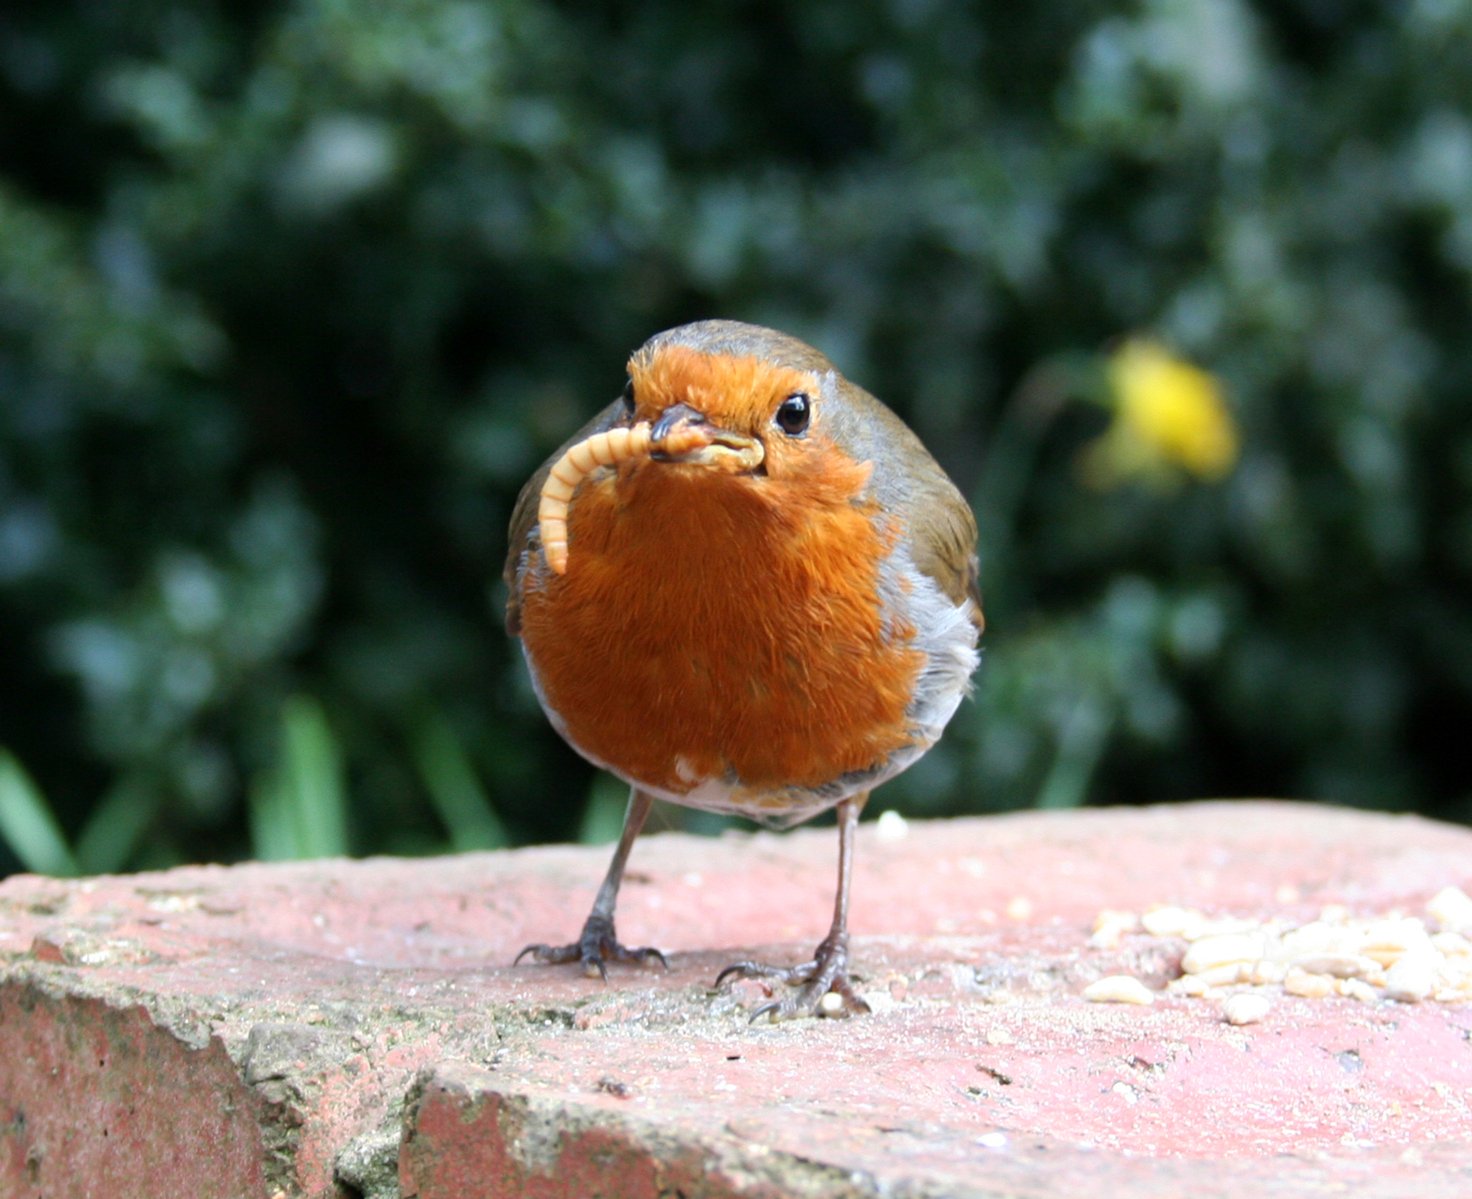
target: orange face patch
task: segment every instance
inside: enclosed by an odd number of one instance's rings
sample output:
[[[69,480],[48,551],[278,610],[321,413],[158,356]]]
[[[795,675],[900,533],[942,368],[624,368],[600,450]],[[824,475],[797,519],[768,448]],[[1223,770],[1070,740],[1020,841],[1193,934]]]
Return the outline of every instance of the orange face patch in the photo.
[[[631,357],[627,369],[634,386],[639,418],[653,420],[668,406],[683,402],[703,413],[714,425],[752,434],[766,428],[780,400],[797,391],[816,391],[818,381],[809,373],[781,366],[754,357],[705,354],[685,346],[673,345]]]
[[[634,355],[627,367],[634,386],[638,418],[653,421],[670,406],[683,403],[703,414],[712,426],[763,439],[766,448],[765,473],[775,476],[804,470],[814,451],[812,438],[787,438],[774,428],[773,416],[785,398],[800,392],[816,396],[820,383],[811,373],[777,365],[756,357],[706,354],[678,345]],[[813,432],[816,437],[822,424],[819,417]]]

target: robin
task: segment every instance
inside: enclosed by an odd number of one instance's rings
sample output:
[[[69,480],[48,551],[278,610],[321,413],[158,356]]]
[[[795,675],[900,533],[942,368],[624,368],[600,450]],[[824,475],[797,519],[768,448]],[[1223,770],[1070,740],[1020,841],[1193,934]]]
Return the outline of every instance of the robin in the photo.
[[[717,978],[761,978],[790,988],[751,1017],[866,1011],[848,976],[847,914],[857,819],[871,790],[915,762],[938,738],[969,687],[983,622],[977,583],[976,523],[962,496],[912,431],[880,401],[843,377],[820,351],[778,331],[733,321],[701,321],[656,334],[631,356],[625,390],[535,474],[520,494],[510,525],[507,630],[520,638],[538,698],[554,727],[585,758],[631,784],[631,794],[620,842],[578,940],[565,946],[530,945],[520,954],[545,963],[579,962],[586,973],[606,976],[606,962],[666,963],[658,949],[624,947],[614,931],[615,904],[628,856],[655,799],[786,827],[836,807],[839,836],[838,885],[832,925],[809,961],[791,967],[739,961]],[[548,497],[560,485],[555,538]]]

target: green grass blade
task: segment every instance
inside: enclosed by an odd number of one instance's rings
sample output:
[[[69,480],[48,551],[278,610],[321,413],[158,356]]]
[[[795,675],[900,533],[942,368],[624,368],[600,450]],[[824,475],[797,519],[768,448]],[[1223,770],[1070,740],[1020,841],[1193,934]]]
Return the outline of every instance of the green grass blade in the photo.
[[[131,861],[140,842],[156,817],[161,802],[161,791],[147,776],[136,774],[125,777],[106,793],[81,830],[76,842],[76,857],[83,872],[90,874],[116,873]]]
[[[1040,789],[1034,807],[1044,810],[1070,809],[1082,806],[1107,743],[1113,722],[1108,714],[1087,700],[1078,703],[1061,730],[1056,758]]]
[[[339,748],[318,702],[305,696],[295,696],[287,700],[283,710],[283,777],[297,832],[297,846],[302,856],[315,858],[347,855],[348,849],[345,790]]]
[[[260,773],[252,780],[247,799],[253,858],[263,861],[280,861],[293,860],[304,856],[298,838],[297,823],[291,809],[291,800],[279,768],[271,768]]]
[[[507,833],[489,797],[480,783],[468,754],[449,723],[437,714],[431,714],[421,721],[413,736],[413,752],[427,792],[450,837],[452,848],[458,852],[506,847],[509,843]]]
[[[80,873],[78,864],[40,790],[9,751],[0,749],[0,835],[26,869],[36,873],[57,876],[74,876]]]

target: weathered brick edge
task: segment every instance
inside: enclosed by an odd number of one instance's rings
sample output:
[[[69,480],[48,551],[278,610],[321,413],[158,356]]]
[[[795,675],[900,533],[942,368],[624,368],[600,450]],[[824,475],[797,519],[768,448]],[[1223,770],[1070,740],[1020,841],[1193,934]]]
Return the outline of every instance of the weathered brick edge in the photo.
[[[291,1021],[267,1002],[235,1003],[218,996],[164,998],[142,992],[130,1003],[127,987],[95,983],[69,966],[52,961],[42,945],[39,960],[10,964],[0,982],[0,1042],[8,1050],[0,1065],[0,1197],[17,1199],[395,1199],[399,1126],[404,1096],[418,1069],[434,1058],[439,1043],[409,1019],[397,1023],[392,1034],[403,1038],[393,1062],[374,1065],[364,1052],[363,1030],[374,1037],[371,1019],[342,1010],[314,1025]],[[429,1010],[424,1025],[440,1017]]]
[[[190,1195],[200,1199],[234,1199],[266,1195],[272,1146],[291,1139],[277,1112],[246,1080],[217,1037],[192,1043],[157,1025],[143,1006],[115,1007],[100,999],[64,994],[38,980],[22,980],[0,988],[0,1031],[6,1044],[20,1048],[0,1064],[0,1193],[20,1199]]]
[[[399,1161],[399,1183],[404,1199],[454,1199],[487,1194],[543,1199],[598,1195],[601,1199],[647,1199],[651,1196],[678,1196],[694,1199],[870,1199],[875,1192],[873,1178],[729,1138],[714,1137],[571,1102],[555,1095],[506,1094],[495,1073],[470,1064],[444,1063],[422,1073],[410,1094]],[[929,1193],[918,1183],[904,1194],[919,1197]]]
[[[471,1199],[477,1196],[516,1196],[528,1199],[645,1199],[659,1194],[708,1199],[867,1199],[875,1194],[875,1179],[731,1137],[643,1119],[506,1084],[495,1072],[470,1063],[445,1060],[419,1069],[401,1102],[388,1101],[389,1120],[326,1157],[303,1132],[331,1081],[320,1068],[320,1051],[339,1039],[332,1030],[282,1023],[258,1023],[231,1048],[218,1036],[167,1027],[142,1003],[125,1006],[66,991],[66,976],[49,979],[14,977],[0,988],[0,1035],[20,1051],[0,1066],[0,1194],[17,1199],[291,1199],[303,1195],[333,1199]],[[903,1194],[914,1199],[942,1194],[918,1179]]]

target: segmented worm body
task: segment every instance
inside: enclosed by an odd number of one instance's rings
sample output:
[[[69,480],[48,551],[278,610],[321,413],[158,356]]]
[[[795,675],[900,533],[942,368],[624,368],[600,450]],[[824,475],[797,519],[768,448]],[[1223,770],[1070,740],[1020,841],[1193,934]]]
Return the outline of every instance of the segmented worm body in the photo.
[[[649,422],[640,422],[630,427],[618,427],[594,434],[570,447],[553,466],[540,492],[538,516],[543,551],[550,568],[559,575],[566,573],[568,558],[568,515],[572,499],[581,481],[599,467],[607,467],[649,454],[654,447]],[[709,443],[708,434],[698,426],[677,426],[658,442],[658,448],[673,455],[682,454]]]

